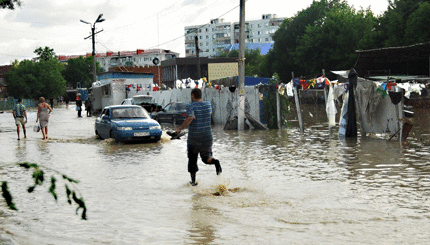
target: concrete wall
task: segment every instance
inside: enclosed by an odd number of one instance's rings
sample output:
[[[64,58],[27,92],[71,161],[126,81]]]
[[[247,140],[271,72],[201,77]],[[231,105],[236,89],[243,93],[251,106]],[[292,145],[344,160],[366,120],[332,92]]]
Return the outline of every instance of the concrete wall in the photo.
[[[219,90],[212,88],[204,88],[202,91],[202,99],[205,101],[210,101],[212,106],[213,111],[212,115],[214,123],[217,124],[225,125],[229,117],[232,118],[238,115],[238,89],[234,92],[230,92],[229,88],[223,88]],[[175,89],[173,90],[151,91],[150,94],[152,96],[155,103],[165,106],[171,102],[183,102],[187,103],[191,102],[191,89]],[[252,86],[244,88],[246,92],[245,99],[245,111],[250,113],[255,118],[260,118],[260,108],[259,93],[257,89]]]

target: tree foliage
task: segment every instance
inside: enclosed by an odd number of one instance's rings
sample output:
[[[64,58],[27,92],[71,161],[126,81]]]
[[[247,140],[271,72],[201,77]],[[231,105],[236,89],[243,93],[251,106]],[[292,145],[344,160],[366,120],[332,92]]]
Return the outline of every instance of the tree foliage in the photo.
[[[54,170],[51,170],[52,174],[50,179],[50,183],[49,187],[48,192],[52,195],[56,202],[58,201],[57,188],[56,183],[59,177],[61,177],[65,183],[65,186],[67,202],[72,206],[72,200],[78,206],[76,210],[76,215],[80,209],[82,209],[81,218],[85,220],[87,219],[86,212],[87,211],[83,197],[78,197],[76,185],[78,181],[71,178]],[[33,170],[32,175],[33,180],[34,178],[34,184],[28,187],[27,190],[28,193],[33,193],[37,186],[43,186],[45,179],[45,172],[38,164],[32,163],[24,162],[22,163],[18,163],[17,165],[27,170]],[[8,181],[2,181],[1,189],[3,197],[8,207],[13,210],[18,210],[13,200],[12,194],[10,192],[8,188]]]
[[[15,97],[28,98],[36,99],[40,97],[53,98],[64,94],[66,82],[61,73],[64,67],[52,54],[54,50],[45,47],[40,54],[38,60],[40,61],[35,61],[25,60],[21,62],[16,66],[14,66],[9,72],[5,74],[5,79],[8,85],[8,94]],[[40,48],[36,50],[42,49]]]
[[[430,25],[430,2],[421,2],[416,10],[412,12],[406,22],[405,30],[404,45],[410,45],[418,43],[422,43],[430,41],[430,33],[428,29]]]
[[[21,1],[19,0],[0,0],[0,9],[6,9],[6,8],[11,10],[15,9],[16,6],[21,6]]]
[[[63,76],[67,82],[68,86],[77,87],[77,83],[80,83],[82,87],[88,88],[92,86],[92,79],[93,79],[92,75],[93,57],[91,56],[86,58],[82,57],[77,58],[68,60],[68,63],[62,73]],[[98,62],[97,65],[97,71],[99,72],[102,70]]]
[[[273,62],[272,67],[279,75],[282,81],[289,81],[291,76],[291,72],[295,72],[298,74],[307,74],[308,70],[300,70],[296,60],[294,60],[294,54],[298,46],[300,45],[302,37],[305,34],[307,26],[312,25],[324,17],[326,10],[330,8],[330,4],[326,0],[318,1],[314,1],[311,6],[297,13],[294,17],[285,19],[278,30],[275,33],[273,37],[274,43],[273,49],[269,52],[269,56],[272,58],[271,62]]]
[[[357,11],[348,5],[345,1],[337,0],[323,0],[319,1],[315,1],[307,8],[297,13],[294,17],[285,19],[273,37],[274,41],[274,47],[265,58],[270,60],[272,64],[266,61],[266,70],[270,69],[279,74],[281,80],[285,82],[291,80],[291,71],[298,75],[306,75],[320,73],[322,69],[348,69],[353,66],[356,59],[355,51],[361,46],[364,47],[369,47],[373,44],[374,38],[364,41],[361,40],[372,31],[377,23],[373,13],[369,10],[363,10]]]
[[[46,46],[43,49],[40,47],[35,50],[34,53],[38,55],[36,58],[36,60],[40,62],[41,61],[48,61],[52,59],[55,59],[56,57],[55,53],[53,49]]]
[[[326,15],[312,24],[307,26],[304,35],[302,35],[301,40],[292,56],[297,66],[298,70],[303,72],[302,75],[313,74],[318,74],[323,69],[341,70],[353,67],[357,57],[355,53],[359,46],[361,38],[372,30],[376,22],[376,20],[372,13],[368,11],[356,11],[352,8],[344,4],[338,4],[324,14]]]
[[[248,76],[260,75],[261,73],[261,65],[264,59],[263,55],[261,55],[261,53],[260,49],[250,49],[246,48],[245,51],[245,75]],[[230,52],[224,52],[220,53],[218,57],[227,57],[238,58],[239,56],[239,50],[233,50]]]
[[[348,69],[354,66],[357,59],[356,50],[371,49],[409,45],[426,42],[430,42],[430,33],[427,28],[430,24],[430,0],[389,0],[389,7],[381,16],[375,16],[370,9],[363,9],[357,10],[350,6],[344,0],[322,0],[313,2],[309,7],[299,12],[293,17],[285,19],[273,37],[274,46],[264,58],[260,65],[260,72],[267,74],[277,72],[283,82],[290,81],[292,71],[297,75],[316,75],[323,69],[327,70]]]

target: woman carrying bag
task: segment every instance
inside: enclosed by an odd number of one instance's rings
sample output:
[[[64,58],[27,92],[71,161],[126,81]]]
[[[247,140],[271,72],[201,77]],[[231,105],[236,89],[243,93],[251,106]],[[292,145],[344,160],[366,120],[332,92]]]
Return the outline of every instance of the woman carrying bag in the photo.
[[[52,109],[49,104],[46,103],[44,97],[40,97],[39,100],[37,116],[36,122],[40,121],[39,122],[41,131],[42,131],[43,139],[48,139],[48,125],[50,113],[52,112]]]

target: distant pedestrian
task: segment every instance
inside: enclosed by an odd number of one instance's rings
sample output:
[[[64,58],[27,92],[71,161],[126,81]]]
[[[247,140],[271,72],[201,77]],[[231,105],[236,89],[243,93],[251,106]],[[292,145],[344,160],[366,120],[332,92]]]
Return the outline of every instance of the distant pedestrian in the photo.
[[[76,109],[78,112],[78,117],[83,117],[81,116],[82,108],[82,102],[79,95],[76,97]]]
[[[13,112],[13,116],[15,119],[15,123],[17,127],[17,130],[18,140],[20,140],[20,123],[22,126],[23,130],[24,138],[26,138],[26,132],[25,123],[27,123],[27,117],[26,108],[22,103],[22,99],[20,98],[19,97],[18,102],[14,107]]]
[[[85,107],[87,115],[87,117],[91,117],[91,108],[92,110],[91,106],[92,107],[90,98],[89,96],[85,102]]]
[[[52,109],[54,106],[54,99],[50,99],[50,105]]]
[[[66,108],[70,107],[69,106],[69,101],[70,101],[68,96],[66,95],[64,99],[65,100]]]
[[[43,139],[48,139],[48,125],[50,113],[52,112],[52,108],[45,102],[45,98],[44,97],[40,97],[39,100],[39,102],[36,122],[40,121],[39,122],[41,131],[42,131]]]

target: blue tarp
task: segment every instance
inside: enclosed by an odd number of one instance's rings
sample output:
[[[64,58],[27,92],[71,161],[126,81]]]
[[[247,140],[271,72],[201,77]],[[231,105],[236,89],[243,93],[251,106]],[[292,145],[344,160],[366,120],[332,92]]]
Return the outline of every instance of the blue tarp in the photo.
[[[251,50],[260,49],[260,54],[263,55],[267,54],[269,51],[273,46],[274,42],[270,42],[272,43],[246,43],[245,46],[246,48]],[[239,49],[239,44],[237,43],[233,44],[223,45],[219,45],[225,50],[229,50],[230,51]]]
[[[268,83],[270,80],[270,78],[256,77],[249,76],[245,76],[245,86],[252,86],[257,85],[261,83],[264,84],[268,84]]]

